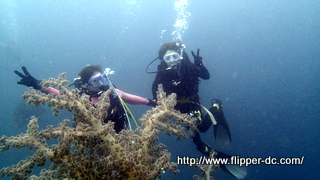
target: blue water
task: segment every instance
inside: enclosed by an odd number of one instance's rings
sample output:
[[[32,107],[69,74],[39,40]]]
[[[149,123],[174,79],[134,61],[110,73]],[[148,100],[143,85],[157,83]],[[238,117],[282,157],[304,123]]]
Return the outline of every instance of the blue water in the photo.
[[[189,0],[188,11],[191,15],[188,20],[189,27],[181,36],[187,47],[186,51],[190,55],[190,51],[199,48],[204,64],[211,73],[211,80],[201,80],[200,94],[204,106],[209,107],[211,99],[218,98],[223,101],[225,114],[231,130],[233,141],[231,147],[220,148],[214,143],[212,127],[202,136],[205,142],[218,150],[243,157],[304,157],[303,165],[252,165],[248,167],[247,180],[286,179],[319,179],[319,156],[320,74],[320,29],[320,2],[316,0],[302,1],[270,0],[262,1],[258,0],[242,1],[204,0],[200,1]],[[97,64],[113,69],[116,73],[109,78],[121,90],[146,97],[151,98],[151,85],[155,76],[146,73],[145,68],[156,56],[161,44],[171,41],[177,14],[173,7],[174,1],[165,0],[147,1],[138,0],[114,1],[58,1],[54,0],[40,1],[5,0],[0,2],[0,64],[0,82],[3,88],[0,94],[1,106],[0,135],[12,136],[26,131],[26,125],[21,127],[15,118],[14,112],[16,107],[21,101],[20,97],[27,88],[16,84],[19,79],[13,72],[23,65],[37,78],[44,79],[55,77],[62,72],[66,72],[69,80],[75,78],[82,67],[88,64]],[[195,157],[200,156],[190,140],[175,141],[173,137],[161,136],[160,140],[166,143],[172,154],[172,161],[176,161],[177,156]],[[32,152],[22,150],[15,150],[0,153],[0,168],[14,164]],[[45,113],[39,114],[41,128],[51,124],[57,124],[61,119],[70,118],[70,114],[63,112],[59,118],[51,117],[50,108],[46,108]],[[199,171],[180,165],[181,172],[175,176],[167,172],[162,179],[190,179]],[[142,106],[129,106],[137,118],[150,107]],[[215,179],[233,179],[219,169],[215,175]],[[150,67],[155,68],[156,64]]]

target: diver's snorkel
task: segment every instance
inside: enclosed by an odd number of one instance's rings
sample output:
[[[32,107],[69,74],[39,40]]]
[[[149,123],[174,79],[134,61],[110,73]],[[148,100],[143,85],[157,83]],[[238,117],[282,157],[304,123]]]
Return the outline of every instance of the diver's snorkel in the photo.
[[[175,44],[179,47],[180,45],[180,56],[182,61],[183,57],[183,52],[186,47],[185,44],[184,45],[181,41],[181,46],[179,42],[178,42]]]
[[[109,86],[110,87],[115,89],[115,88],[111,82],[109,78],[109,74],[114,74],[115,72],[109,68],[106,68],[103,73],[106,77],[108,82],[107,82]]]

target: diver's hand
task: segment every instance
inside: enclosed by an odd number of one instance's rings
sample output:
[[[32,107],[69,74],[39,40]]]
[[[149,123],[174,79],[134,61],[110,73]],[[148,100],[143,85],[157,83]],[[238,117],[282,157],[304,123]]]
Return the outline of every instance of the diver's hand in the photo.
[[[202,62],[202,58],[200,55],[199,57],[200,49],[198,49],[197,52],[196,56],[193,51],[191,51],[192,55],[194,58],[194,64],[197,66],[202,66],[203,65]]]
[[[147,105],[149,106],[156,107],[157,105],[157,104],[156,100],[147,99],[149,100],[149,101]]]
[[[22,68],[20,69],[22,69],[24,74],[23,74],[20,72],[16,70],[13,72],[16,74],[20,77],[21,77],[21,80],[16,83],[18,84],[24,85],[28,87],[33,87],[35,89],[40,90],[42,88],[41,81],[36,79],[32,76],[30,74],[27,70],[26,67],[22,66]]]

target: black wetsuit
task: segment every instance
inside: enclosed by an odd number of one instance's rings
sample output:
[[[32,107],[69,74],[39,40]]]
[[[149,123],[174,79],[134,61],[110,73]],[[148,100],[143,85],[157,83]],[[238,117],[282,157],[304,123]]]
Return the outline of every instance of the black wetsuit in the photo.
[[[117,133],[121,131],[122,129],[126,129],[128,125],[127,123],[128,121],[124,108],[122,105],[120,100],[119,97],[112,94],[110,96],[110,106],[108,109],[108,115],[104,120],[105,124],[106,123],[110,120],[115,123],[114,128]]]
[[[107,116],[104,120],[105,124],[106,123],[111,120],[111,121],[115,123],[114,126],[114,128],[117,133],[121,131],[123,129],[127,129],[128,127],[128,118],[126,115],[124,107],[123,107],[119,98],[116,94],[112,93],[109,95],[110,101],[110,106],[107,111]],[[90,101],[92,101],[92,98],[96,98],[100,96],[103,92],[104,91],[102,91],[98,93],[88,93],[88,91],[84,92],[90,96]]]
[[[190,62],[188,55],[184,52],[182,62],[177,66],[167,70],[168,66],[163,60],[158,67],[158,71],[154,81],[152,87],[153,98],[156,99],[156,93],[158,86],[158,84],[162,84],[164,90],[168,95],[172,93],[176,93],[178,102],[175,108],[182,113],[190,113],[196,111],[200,111],[201,113],[200,99],[198,94],[199,78],[205,79],[205,80],[210,78],[210,74],[208,70],[202,65],[197,67],[194,63]],[[212,123],[208,115],[204,116],[202,112],[201,115],[202,122],[198,126],[199,131],[203,132],[207,131],[210,127]],[[194,143],[198,146],[203,145],[198,132],[194,137],[192,137]]]

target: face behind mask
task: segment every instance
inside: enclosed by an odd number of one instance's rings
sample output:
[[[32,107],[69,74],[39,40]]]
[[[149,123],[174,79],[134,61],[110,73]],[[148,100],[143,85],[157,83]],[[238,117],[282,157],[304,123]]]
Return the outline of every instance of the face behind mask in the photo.
[[[169,67],[171,67],[178,64],[182,58],[181,57],[177,52],[168,50],[164,56],[163,59]]]

